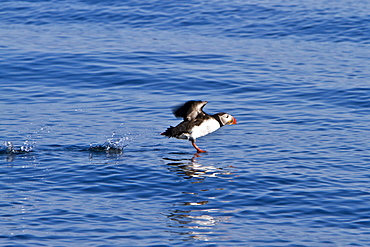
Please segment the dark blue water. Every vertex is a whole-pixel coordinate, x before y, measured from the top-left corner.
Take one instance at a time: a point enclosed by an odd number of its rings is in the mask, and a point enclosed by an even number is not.
[[[370,246],[370,69],[370,6],[367,1],[302,2],[276,1],[141,1],[2,1],[0,8],[0,175],[0,246]],[[180,122],[172,116],[171,107],[193,99],[207,100],[206,113],[227,112],[238,118],[238,125],[227,126],[197,141],[198,145],[210,152],[196,156],[189,142],[165,138],[159,134],[169,126]]]

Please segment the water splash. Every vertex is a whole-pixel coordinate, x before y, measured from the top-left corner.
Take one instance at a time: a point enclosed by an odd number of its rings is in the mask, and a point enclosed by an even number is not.
[[[36,130],[32,133],[28,135],[27,135],[26,139],[23,143],[23,144],[19,146],[12,144],[14,143],[10,141],[6,141],[2,144],[4,144],[6,148],[6,153],[10,154],[25,153],[33,152],[36,146],[36,139],[41,137],[41,132],[43,132],[45,131],[49,133],[50,132],[50,128],[48,127],[40,127],[40,128]]]
[[[129,137],[125,135],[124,136],[116,137],[115,138],[116,133],[114,131],[112,135],[109,139],[108,137],[107,141],[103,144],[102,145],[96,144],[90,144],[90,150],[100,152],[98,151],[113,152],[122,152],[125,147],[132,141],[132,138]]]
[[[35,147],[36,143],[35,141],[26,140],[23,144],[24,145],[19,146],[15,146],[11,141],[5,141],[4,144],[6,147],[7,153],[28,153],[32,151],[33,151],[34,147]]]

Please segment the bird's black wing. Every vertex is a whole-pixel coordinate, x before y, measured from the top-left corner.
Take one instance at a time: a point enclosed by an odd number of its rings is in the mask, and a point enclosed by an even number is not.
[[[183,120],[185,121],[189,121],[196,118],[199,114],[204,115],[206,115],[207,114],[203,112],[203,107],[209,102],[205,101],[189,101],[182,105],[173,109],[173,114],[177,117],[185,119]]]

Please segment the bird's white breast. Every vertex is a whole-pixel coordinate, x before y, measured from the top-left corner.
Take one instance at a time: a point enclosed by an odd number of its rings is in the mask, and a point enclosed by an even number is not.
[[[191,131],[190,134],[191,138],[195,139],[206,135],[215,131],[220,128],[220,125],[218,121],[212,118],[213,119],[208,119],[203,122],[198,126],[194,126]]]

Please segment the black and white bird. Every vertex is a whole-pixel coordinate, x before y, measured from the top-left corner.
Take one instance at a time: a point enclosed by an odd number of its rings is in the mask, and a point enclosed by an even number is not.
[[[215,131],[221,127],[225,125],[231,125],[236,124],[236,119],[229,114],[225,113],[218,113],[213,115],[209,115],[203,111],[203,107],[209,102],[206,101],[188,101],[183,105],[174,109],[173,112],[174,116],[179,118],[183,118],[183,121],[175,127],[170,126],[165,132],[161,133],[163,135],[180,139],[185,139],[191,141],[192,145],[196,149],[198,153],[206,152],[198,147],[195,142],[197,138],[204,136]]]

